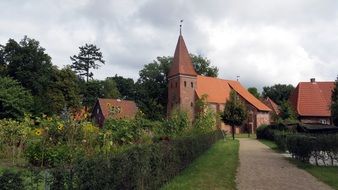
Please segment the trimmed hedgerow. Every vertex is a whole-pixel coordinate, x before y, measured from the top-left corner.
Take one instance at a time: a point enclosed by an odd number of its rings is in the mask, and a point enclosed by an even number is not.
[[[84,158],[78,161],[75,167],[74,174],[76,177],[79,190],[80,189],[157,189],[167,182],[185,168],[197,157],[206,150],[221,137],[220,132],[214,132],[203,135],[193,136],[178,138],[171,141],[165,141],[150,145],[140,145],[118,154],[109,155],[108,157],[101,156],[97,156],[90,158]]]

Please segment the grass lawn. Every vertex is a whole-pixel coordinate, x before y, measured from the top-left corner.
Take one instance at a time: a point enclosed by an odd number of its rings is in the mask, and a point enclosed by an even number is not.
[[[231,140],[227,139],[225,143],[222,139],[216,143],[205,153],[198,158],[187,168],[178,176],[173,179],[173,180],[163,187],[164,190],[189,189],[236,189],[235,177],[239,159],[238,156],[239,142],[236,140]]]
[[[288,160],[299,168],[305,170],[318,179],[323,182],[335,189],[338,190],[338,167],[336,166],[317,166],[306,163],[301,162],[290,158]],[[273,141],[265,140],[258,140],[269,147],[274,150],[278,151],[277,146]]]

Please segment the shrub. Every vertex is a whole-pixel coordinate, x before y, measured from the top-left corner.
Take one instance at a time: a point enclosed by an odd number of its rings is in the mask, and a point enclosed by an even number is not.
[[[308,162],[311,155],[314,150],[314,146],[316,142],[314,137],[301,134],[292,134],[294,135],[289,135],[287,138],[287,148],[294,158],[306,162]]]
[[[185,132],[189,128],[190,124],[188,117],[187,112],[184,111],[177,108],[172,111],[172,112],[169,119],[168,120],[164,122],[164,128],[163,128],[166,135],[171,136],[178,136]]]
[[[171,141],[163,141],[159,143],[147,145],[138,145],[130,149],[120,153],[111,155],[107,158],[101,155],[88,158],[81,158],[74,167],[75,175],[80,189],[157,189],[176,175],[182,170],[203,152],[207,149],[217,140],[221,138],[220,132],[212,132],[207,134],[202,135],[177,138]]]
[[[9,170],[5,170],[0,177],[0,188],[3,190],[23,189],[24,189],[23,179],[21,177],[20,173],[14,172]]]
[[[263,139],[272,140],[273,142],[274,138],[274,133],[272,129],[269,129],[271,128],[267,125],[262,125],[256,129],[256,133],[257,139]]]

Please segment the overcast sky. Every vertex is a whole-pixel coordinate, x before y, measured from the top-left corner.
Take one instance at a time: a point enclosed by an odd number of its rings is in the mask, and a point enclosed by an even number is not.
[[[338,0],[332,0],[221,0],[114,0],[26,0],[0,0],[0,44],[5,44],[10,37],[18,41],[26,35],[39,41],[41,45],[52,58],[53,63],[61,68],[66,65],[71,63],[69,57],[78,53],[78,47],[88,43],[95,43],[102,51],[106,64],[94,73],[94,77],[100,79],[117,74],[126,77],[138,78],[138,71],[146,64],[151,62],[158,56],[164,56],[173,55],[179,32],[179,20],[184,18],[183,29],[183,35],[189,52],[207,57],[213,65],[219,67],[219,77],[226,79],[235,79],[238,74],[241,82],[245,87],[255,86],[259,88],[277,83],[297,85],[298,81],[309,81],[313,76],[317,80],[331,81],[335,80],[338,73]]]

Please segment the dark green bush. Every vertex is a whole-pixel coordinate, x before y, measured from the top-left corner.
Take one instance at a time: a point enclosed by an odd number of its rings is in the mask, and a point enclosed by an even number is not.
[[[107,157],[101,156],[97,156],[90,158],[83,158],[76,163],[75,168],[75,175],[79,189],[157,189],[159,188],[186,167],[197,157],[211,146],[215,142],[222,137],[219,132],[213,132],[207,134],[195,136],[184,137],[149,145],[138,145],[124,152],[116,154],[110,155]]]
[[[274,139],[274,133],[272,129],[271,130],[270,125],[262,125],[256,129],[257,140],[258,139],[265,139],[273,141]]]
[[[314,150],[314,146],[316,142],[316,138],[314,137],[302,134],[292,134],[294,135],[289,135],[287,138],[287,148],[294,158],[306,162],[308,162]]]
[[[11,171],[9,170],[5,170],[0,176],[0,189],[5,190],[12,190],[16,189],[21,190],[19,189],[24,189],[23,179],[21,177],[20,173]]]

